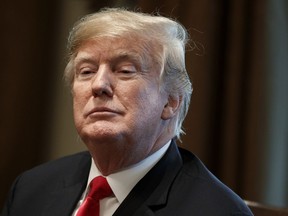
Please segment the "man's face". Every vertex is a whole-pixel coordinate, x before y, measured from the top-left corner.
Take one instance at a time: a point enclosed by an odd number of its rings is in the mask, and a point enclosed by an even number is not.
[[[73,88],[74,120],[77,130],[84,142],[89,145],[99,145],[99,143],[126,143],[121,148],[129,148],[133,153],[133,150],[148,152],[152,150],[163,134],[167,119],[163,113],[164,108],[168,101],[168,95],[160,90],[160,69],[153,64],[152,53],[148,54],[145,58],[141,58],[143,51],[138,43],[127,40],[106,38],[99,41],[88,41],[81,46],[74,61],[75,73]]]

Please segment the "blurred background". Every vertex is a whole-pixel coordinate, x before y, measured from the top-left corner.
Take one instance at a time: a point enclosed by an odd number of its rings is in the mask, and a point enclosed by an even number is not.
[[[183,142],[178,144],[195,153],[219,179],[229,186],[244,199],[281,207],[288,207],[288,1],[284,0],[131,0],[42,0],[16,1],[2,0],[0,4],[1,29],[0,40],[1,45],[0,88],[0,205],[1,207],[15,177],[24,171],[44,162],[85,149],[77,135],[73,125],[70,92],[63,80],[63,71],[65,67],[65,49],[67,37],[73,23],[85,14],[96,11],[103,7],[125,7],[146,12],[155,12],[177,19],[187,28],[190,34],[192,48],[187,54],[187,67],[194,86],[191,107],[185,123],[186,135],[182,137]]]

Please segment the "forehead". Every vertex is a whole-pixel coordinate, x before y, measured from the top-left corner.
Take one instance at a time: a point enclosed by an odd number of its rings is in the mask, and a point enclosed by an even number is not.
[[[108,60],[117,57],[130,58],[136,61],[136,60],[141,62],[144,60],[152,59],[150,58],[152,50],[150,49],[153,47],[145,42],[140,43],[138,39],[132,38],[128,39],[124,38],[101,38],[99,39],[89,40],[85,42],[79,47],[75,60],[79,60],[91,57],[99,60],[102,58]],[[149,63],[148,61],[144,63]]]

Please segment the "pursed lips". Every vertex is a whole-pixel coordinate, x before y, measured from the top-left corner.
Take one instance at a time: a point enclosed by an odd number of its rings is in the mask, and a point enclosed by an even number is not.
[[[96,107],[94,108],[88,112],[87,111],[86,117],[90,115],[93,115],[95,112],[95,114],[100,113],[98,114],[104,113],[102,114],[106,113],[117,114],[121,114],[121,112],[117,110],[108,108],[109,107]]]

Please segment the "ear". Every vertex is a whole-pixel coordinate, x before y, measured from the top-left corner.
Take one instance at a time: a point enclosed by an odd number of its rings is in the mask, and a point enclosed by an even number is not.
[[[169,96],[168,99],[167,103],[166,103],[162,112],[161,118],[164,120],[166,120],[170,119],[175,116],[178,110],[182,100],[182,97],[178,96]]]

